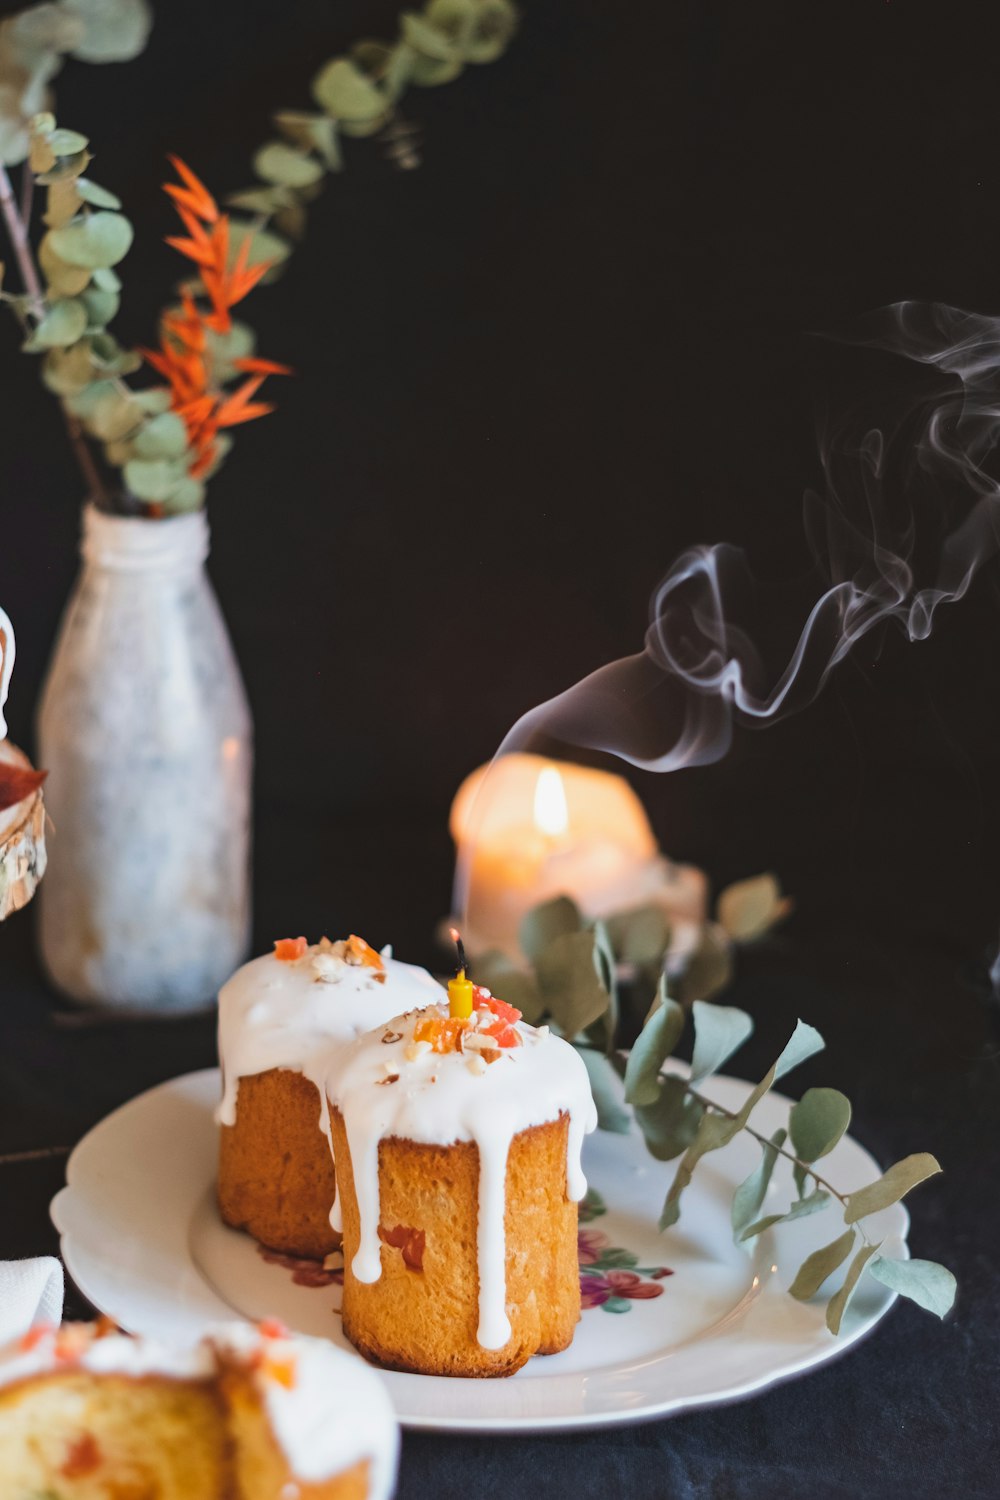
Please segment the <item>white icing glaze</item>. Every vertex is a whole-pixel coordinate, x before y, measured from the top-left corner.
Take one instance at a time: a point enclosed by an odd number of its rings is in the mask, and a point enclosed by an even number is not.
[[[446,1004],[396,1018],[345,1048],[332,1063],[326,1084],[330,1099],[344,1117],[360,1217],[360,1243],[351,1268],[359,1282],[374,1283],[381,1275],[380,1214],[378,1154],[380,1140],[395,1136],[425,1144],[448,1145],[461,1141],[475,1141],[479,1157],[478,1221],[479,1343],[484,1349],[503,1349],[512,1334],[506,1311],[506,1270],[505,1217],[507,1157],[513,1137],[524,1130],[568,1114],[567,1192],[577,1202],[587,1191],[580,1159],[584,1135],[596,1127],[597,1117],[585,1065],[572,1045],[543,1029],[517,1024],[522,1045],[502,1050],[498,1059],[481,1068],[468,1041],[464,1052],[435,1053],[412,1037],[420,1016],[447,1016]],[[330,1220],[341,1229],[339,1194]],[[496,1017],[485,1015],[481,1024],[493,1023]],[[399,1040],[382,1040],[387,1033]]]
[[[15,658],[15,641],[12,624],[6,613],[0,607],[0,742],[7,737],[7,727],[3,711],[7,701],[9,685]]]
[[[210,1380],[219,1373],[218,1353],[247,1363],[273,1433],[297,1479],[320,1482],[365,1460],[370,1464],[368,1500],[387,1500],[391,1494],[398,1455],[398,1428],[388,1395],[379,1377],[358,1358],[325,1341],[304,1336],[264,1337],[254,1325],[234,1323],[213,1327],[197,1345],[179,1350],[119,1333],[96,1338],[91,1327],[72,1327],[68,1336],[78,1341],[71,1358],[57,1353],[68,1331],[47,1330],[28,1351],[16,1343],[0,1353],[0,1387],[57,1370],[81,1368],[97,1375],[121,1374],[131,1378],[154,1375],[175,1379]],[[267,1374],[267,1361],[292,1364],[293,1383],[290,1389]]]
[[[397,1465],[399,1441],[397,1421],[385,1387],[378,1375],[359,1358],[322,1339],[300,1336],[262,1339],[256,1328],[248,1324],[231,1324],[209,1332],[209,1342],[242,1358],[251,1357],[263,1343],[269,1357],[275,1360],[294,1359],[294,1384],[291,1389],[256,1370],[255,1381],[275,1436],[298,1479],[319,1482],[366,1459],[370,1466],[367,1500],[390,1500]]]
[[[318,945],[312,945],[301,959],[290,962],[269,954],[248,962],[223,986],[219,996],[218,1048],[223,1075],[223,1097],[217,1112],[217,1122],[231,1127],[235,1122],[240,1078],[279,1068],[300,1072],[318,1088],[319,1125],[329,1140],[329,1117],[324,1081],[333,1057],[343,1045],[407,1007],[425,1005],[444,993],[426,970],[384,957],[384,981],[376,980],[373,968],[345,963]]]

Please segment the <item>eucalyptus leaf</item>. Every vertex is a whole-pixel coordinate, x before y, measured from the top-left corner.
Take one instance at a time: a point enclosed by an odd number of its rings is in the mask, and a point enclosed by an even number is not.
[[[88,340],[84,339],[68,349],[52,349],[45,355],[42,370],[42,380],[48,389],[59,396],[70,396],[80,391],[91,382],[94,371],[92,355]]]
[[[809,1058],[825,1048],[825,1041],[817,1029],[799,1019],[791,1037],[777,1060],[775,1067],[775,1079],[777,1080]]]
[[[612,948],[618,959],[623,963],[642,967],[661,962],[671,938],[671,924],[663,908],[657,905],[647,905],[616,914],[605,921]]]
[[[272,267],[278,266],[291,254],[291,246],[287,240],[265,229],[257,227],[253,222],[239,219],[230,219],[230,253],[234,260],[244,241],[249,240],[248,264],[253,267],[265,261]],[[263,279],[268,281],[274,273],[269,271]]]
[[[683,1008],[664,994],[660,1004],[646,1023],[631,1049],[625,1075],[625,1097],[628,1103],[649,1105],[654,1104],[660,1093],[660,1075],[664,1062],[673,1052],[683,1032],[685,1017]]]
[[[834,1241],[810,1254],[803,1263],[789,1289],[790,1294],[798,1300],[807,1300],[815,1295],[824,1282],[849,1256],[855,1244],[855,1231],[849,1229]]]
[[[56,158],[53,165],[44,172],[36,174],[36,180],[38,184],[48,187],[58,183],[78,179],[86,170],[93,158],[89,151],[85,150],[66,157]]]
[[[87,311],[88,326],[94,329],[102,329],[114,318],[120,308],[120,295],[116,292],[90,286],[83,294],[81,299]]]
[[[446,29],[413,12],[404,12],[400,18],[401,32],[407,44],[423,57],[446,63],[455,60],[461,65],[461,50],[451,28]]]
[[[346,121],[367,121],[383,115],[387,105],[380,91],[353,62],[346,58],[337,58],[328,63],[314,79],[312,90],[317,102],[334,117]]]
[[[848,1271],[843,1284],[827,1305],[826,1314],[826,1323],[830,1332],[835,1335],[839,1333],[843,1317],[859,1280],[868,1262],[878,1249],[878,1245],[864,1244],[858,1251]]]
[[[604,983],[600,951],[597,939],[591,930],[561,935],[548,945],[536,964],[536,973],[541,994],[547,1010],[564,1036],[572,1040],[602,1015],[609,1003],[609,993]]]
[[[560,936],[577,933],[583,929],[583,919],[577,906],[569,897],[561,896],[536,906],[527,912],[520,925],[519,934],[520,947],[530,961],[537,962],[550,944]]]
[[[49,228],[57,228],[71,221],[80,209],[83,201],[78,191],[77,183],[71,179],[65,182],[57,183],[48,189],[48,196],[44,221]]]
[[[433,87],[442,85],[452,81],[460,75],[463,69],[463,60],[458,54],[449,60],[439,60],[423,54],[409,43],[410,61],[409,66],[409,82],[417,86],[426,87]]]
[[[115,271],[110,268],[101,267],[94,270],[91,278],[94,285],[102,290],[109,291],[121,291],[122,281]]]
[[[691,1084],[696,1085],[715,1072],[748,1040],[754,1029],[753,1021],[747,1013],[734,1007],[723,1007],[698,1000],[693,1003],[693,1015],[695,1038],[691,1069]]]
[[[124,478],[130,492],[138,499],[153,503],[166,502],[179,488],[187,473],[183,463],[162,459],[133,459],[124,466]]]
[[[131,246],[134,232],[131,224],[122,214],[100,210],[59,229],[51,230],[47,238],[60,259],[70,265],[90,269],[113,266],[122,260]]]
[[[52,348],[66,348],[76,343],[84,333],[88,322],[87,311],[82,302],[75,299],[65,299],[54,303],[23,346],[25,352],[38,352]]]
[[[343,164],[336,121],[326,114],[312,114],[300,112],[285,111],[274,115],[274,123],[294,144],[316,150],[330,171],[340,170]]]
[[[731,1218],[735,1241],[739,1243],[747,1226],[753,1223],[764,1201],[778,1156],[778,1150],[784,1143],[787,1132],[781,1127],[762,1148],[761,1160],[758,1166],[736,1189],[731,1206]]]
[[[779,883],[773,875],[766,874],[732,884],[720,894],[717,905],[718,920],[730,937],[736,941],[748,941],[760,936],[787,912],[787,904],[783,901]]]
[[[294,189],[306,187],[320,180],[323,175],[323,165],[297,147],[281,142],[271,142],[260,148],[254,158],[254,168],[258,175],[267,181]]]
[[[61,0],[62,8],[80,19],[84,28],[82,39],[72,50],[74,56],[85,62],[98,63],[130,60],[140,53],[146,44],[153,20],[152,10],[148,0]]]
[[[76,191],[82,199],[95,208],[117,210],[121,208],[121,202],[116,195],[98,184],[84,177],[80,177],[75,180]]]
[[[46,137],[47,144],[56,157],[66,157],[76,155],[83,152],[89,145],[88,138],[72,130],[58,128],[48,133]]]
[[[913,1187],[942,1170],[936,1159],[930,1153],[916,1153],[895,1164],[876,1182],[848,1195],[848,1206],[845,1212],[845,1223],[854,1223],[867,1215],[881,1210],[901,1200]]]
[[[41,239],[38,252],[39,264],[51,292],[58,296],[76,296],[83,292],[91,282],[91,270],[71,265],[57,255],[52,245],[52,230]]]
[[[596,921],[593,926],[595,949],[595,961],[600,978],[607,995],[607,1004],[605,1009],[587,1029],[595,1045],[602,1046],[607,1056],[614,1050],[617,1038],[619,1015],[617,971],[614,955],[605,925],[602,921]]]
[[[113,382],[106,382],[106,392],[97,401],[84,421],[88,430],[105,442],[115,441],[132,433],[142,422],[145,414],[141,406],[132,394]],[[138,498],[157,498],[152,496]]]
[[[634,1105],[634,1114],[650,1153],[656,1160],[665,1161],[673,1160],[689,1149],[695,1139],[704,1114],[704,1106],[689,1094],[682,1078],[671,1075],[662,1079],[656,1099],[648,1105]]]
[[[722,931],[709,923],[702,928],[696,949],[688,958],[674,984],[675,995],[682,1003],[689,1006],[695,1001],[708,999],[725,988],[731,980],[733,971],[732,957],[728,940]]]
[[[594,1048],[580,1046],[579,1051],[586,1067],[598,1115],[598,1128],[613,1133],[628,1134],[631,1127],[631,1114],[623,1107],[620,1081],[605,1054]]]
[[[796,1155],[803,1161],[811,1163],[820,1159],[833,1149],[847,1130],[851,1117],[851,1104],[844,1094],[830,1088],[813,1088],[806,1091],[801,1100],[792,1106],[789,1123],[790,1133]]]
[[[920,1259],[896,1260],[878,1255],[872,1261],[870,1267],[872,1275],[891,1290],[913,1301],[926,1310],[942,1318],[950,1311],[954,1303],[957,1289],[956,1277],[945,1267],[935,1262]]]
[[[166,511],[171,514],[186,513],[202,508],[205,497],[205,485],[199,480],[186,475],[173,489],[166,498],[164,503]]]
[[[532,975],[519,966],[505,953],[499,950],[491,950],[476,958],[473,976],[476,982],[490,989],[496,996],[519,1009],[526,1020],[532,1024],[540,1020],[544,1012],[544,1005],[537,985]]]
[[[172,411],[166,411],[148,419],[135,437],[133,446],[136,458],[145,459],[176,459],[183,456],[188,446],[187,428],[182,418]]]
[[[758,1235],[775,1224],[795,1220],[825,1209],[831,1201],[830,1194],[818,1189],[808,1196],[799,1198],[786,1212],[772,1214],[754,1222],[745,1229],[740,1237],[741,1241],[746,1241]]]
[[[517,28],[518,14],[516,7],[508,0],[481,0],[472,34],[464,49],[466,60],[478,64],[489,63],[500,57],[506,49]]]

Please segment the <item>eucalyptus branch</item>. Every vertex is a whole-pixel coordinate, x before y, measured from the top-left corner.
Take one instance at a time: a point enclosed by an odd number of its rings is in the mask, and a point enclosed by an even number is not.
[[[849,1196],[842,1193],[827,1179],[820,1175],[812,1164],[763,1135],[748,1123],[742,1123],[739,1129],[753,1138],[764,1148],[775,1153],[791,1163],[815,1182],[818,1188],[826,1191],[846,1209],[849,1203]],[[685,1093],[705,1109],[733,1121],[738,1119],[737,1114],[703,1095],[685,1082]],[[858,1228],[866,1244],[872,1244],[861,1221]]]
[[[0,204],[11,244],[33,315],[41,322],[45,312],[45,301],[41,283],[32,253],[26,223],[20,212],[6,167],[0,162]]]
[[[26,231],[30,233],[30,224],[34,195],[34,175],[26,163],[22,168],[20,215]]]
[[[572,901],[562,896],[532,909],[521,924],[520,941],[531,969],[495,952],[477,961],[476,978],[523,1011],[530,1022],[546,1021],[576,1044],[587,1068],[602,1129],[627,1133],[636,1121],[651,1155],[658,1161],[676,1163],[659,1222],[667,1230],[680,1219],[683,1197],[702,1158],[745,1133],[761,1147],[760,1163],[734,1191],[731,1213],[734,1242],[742,1246],[773,1227],[839,1203],[843,1219],[838,1237],[808,1255],[787,1290],[799,1301],[811,1300],[834,1273],[846,1266],[843,1282],[826,1303],[826,1325],[835,1335],[860,1278],[865,1274],[941,1317],[951,1308],[957,1287],[951,1271],[930,1261],[893,1259],[868,1235],[865,1219],[898,1203],[913,1187],[942,1170],[932,1155],[918,1152],[889,1167],[876,1181],[849,1193],[842,1192],[814,1165],[835,1149],[851,1122],[850,1100],[836,1089],[815,1086],[789,1107],[788,1124],[769,1139],[751,1123],[751,1116],[776,1081],[825,1047],[821,1033],[801,1020],[765,1078],[732,1110],[701,1093],[702,1082],[718,1072],[754,1032],[752,1017],[737,1008],[706,1002],[731,979],[731,944],[761,935],[790,908],[773,877],[764,876],[729,887],[718,898],[715,922],[704,922],[700,941],[679,965],[674,958],[669,920],[661,908],[647,907],[588,924]],[[618,976],[624,971],[657,991],[645,1023],[626,1060],[615,1050]],[[779,1157],[791,1163],[798,1197],[781,1212],[764,1212],[773,1171]],[[663,1071],[691,1019],[694,1039],[689,1075]]]

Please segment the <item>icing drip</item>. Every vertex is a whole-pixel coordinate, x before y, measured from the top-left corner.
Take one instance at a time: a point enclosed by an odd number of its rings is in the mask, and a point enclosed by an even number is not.
[[[179,1350],[119,1333],[98,1336],[92,1325],[68,1325],[58,1330],[38,1330],[0,1353],[0,1386],[63,1369],[82,1368],[96,1375],[119,1374],[134,1378],[151,1375],[184,1380],[213,1380],[220,1372],[219,1355],[246,1364],[274,1436],[296,1477],[304,1481],[321,1482],[365,1460],[370,1464],[368,1500],[387,1500],[392,1493],[398,1450],[398,1429],[389,1399],[380,1378],[355,1357],[322,1340],[301,1336],[266,1336],[250,1324],[232,1323],[213,1327],[197,1345]]]
[[[424,1005],[442,994],[441,988],[424,969],[384,957],[381,972],[363,964],[349,964],[334,955],[335,944],[306,947],[302,956],[289,963],[272,953],[248,962],[223,986],[219,996],[218,1048],[223,1075],[223,1096],[216,1114],[217,1122],[230,1127],[235,1123],[240,1079],[279,1067],[302,1073],[318,1090],[319,1128],[330,1139],[329,1114],[324,1082],[332,1056],[343,1044],[409,1006]]]
[[[499,1047],[484,1031],[497,1023],[495,1014],[478,1012],[461,1050],[435,1051],[428,1042],[415,1039],[428,1019],[445,1021],[448,1006],[436,1005],[393,1019],[344,1049],[331,1065],[326,1085],[331,1102],[341,1112],[349,1146],[360,1220],[360,1241],[351,1269],[360,1283],[375,1283],[381,1275],[379,1160],[379,1143],[390,1136],[443,1147],[461,1141],[474,1141],[479,1155],[478,1219],[479,1343],[485,1349],[502,1349],[512,1334],[506,1311],[506,1258],[505,1225],[507,1159],[512,1139],[528,1128],[568,1115],[567,1194],[576,1202],[587,1192],[581,1161],[583,1137],[596,1127],[597,1117],[585,1065],[573,1046],[543,1028],[536,1029],[522,1022],[514,1026],[521,1045]],[[330,1222],[341,1230],[340,1187]]]

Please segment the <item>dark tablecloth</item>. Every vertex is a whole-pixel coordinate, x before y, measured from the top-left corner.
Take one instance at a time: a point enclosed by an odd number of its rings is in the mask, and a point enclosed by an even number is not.
[[[984,983],[985,970],[938,940],[922,945],[917,931],[889,946],[871,932],[803,914],[761,946],[744,952],[729,999],[754,1013],[758,1032],[741,1057],[741,1071],[758,1076],[799,1014],[820,1026],[829,1048],[794,1075],[794,1092],[821,1082],[843,1087],[854,1099],[854,1133],[884,1163],[920,1148],[937,1153],[946,1173],[911,1198],[913,1253],[950,1264],[961,1280],[957,1309],[944,1325],[908,1305],[897,1305],[871,1338],[832,1364],[750,1401],[635,1427],[548,1437],[493,1438],[409,1435],[404,1442],[400,1489],[402,1500],[519,1494],[657,1497],[877,1497],[996,1496],[1000,1482],[1000,1446],[996,1410],[1000,1354],[998,1239],[1000,1235],[1000,1014]],[[0,930],[0,1152],[70,1145],[110,1109],[154,1083],[215,1061],[212,1017],[80,1026],[62,1012],[38,975],[26,913]],[[56,1158],[0,1166],[0,1257],[57,1252],[47,1204],[64,1180],[64,1160]],[[401,955],[433,959],[428,935],[434,889],[444,884],[446,851],[433,831],[412,827],[396,832],[400,856],[430,850],[428,888],[401,917]],[[307,892],[317,873],[304,871],[300,893],[282,883],[263,918],[293,895],[312,918]],[[360,891],[365,887],[362,833],[341,835],[358,860]],[[264,820],[260,842],[264,857],[281,820]],[[67,1314],[87,1316],[89,1309],[70,1287]]]

